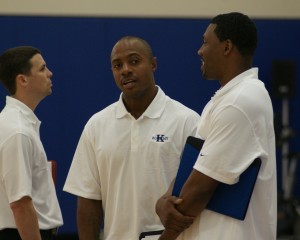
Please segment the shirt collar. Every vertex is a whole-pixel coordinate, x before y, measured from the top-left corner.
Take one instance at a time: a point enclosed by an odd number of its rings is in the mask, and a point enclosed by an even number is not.
[[[24,116],[35,125],[39,125],[38,126],[42,123],[40,121],[31,109],[26,105],[22,102],[15,98],[8,96],[6,96],[6,106],[9,107],[17,108],[20,112],[21,111]]]
[[[235,86],[242,82],[252,78],[258,79],[258,68],[252,68],[248,70],[243,72],[235,77],[231,80],[224,86],[215,92],[215,94],[212,98],[221,96],[225,94],[229,91]]]
[[[145,117],[152,118],[159,118],[164,110],[166,103],[166,96],[159,86],[156,87],[158,87],[158,91],[155,97],[150,104],[143,114],[139,117],[141,118]],[[131,115],[127,110],[123,102],[122,98],[123,92],[122,94],[121,92],[120,97],[117,103],[116,116],[116,118],[121,118],[127,116],[125,115],[131,116]]]

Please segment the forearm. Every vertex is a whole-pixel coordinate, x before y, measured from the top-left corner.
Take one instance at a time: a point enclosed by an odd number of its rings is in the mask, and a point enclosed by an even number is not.
[[[161,236],[160,236],[158,240],[176,240],[178,236],[179,236],[181,232],[176,232],[170,229],[165,229]]]
[[[169,196],[164,196],[159,199],[157,206],[157,211],[159,216],[165,227],[165,230],[159,240],[175,240],[185,229],[189,228],[193,221],[189,221],[200,215],[203,210],[206,206],[214,191],[218,184],[216,180],[210,178],[197,171],[193,170],[190,176],[184,185],[180,193],[179,199],[181,199],[181,201],[175,204],[176,201],[174,197]]]
[[[218,184],[218,181],[208,177],[201,173],[197,171],[193,170],[189,178],[183,187],[180,193],[180,198],[183,199],[182,203],[176,206],[177,210],[183,214],[183,215],[196,217],[201,214],[204,209],[209,201]],[[201,183],[201,185],[198,184]]]
[[[86,199],[84,198],[78,197],[77,214],[78,235],[80,240],[97,240],[99,239],[100,229],[102,218],[102,202],[97,200]]]
[[[14,217],[17,228],[22,240],[41,240],[38,221],[35,209],[34,208],[31,198],[27,197],[23,198],[10,204]]]

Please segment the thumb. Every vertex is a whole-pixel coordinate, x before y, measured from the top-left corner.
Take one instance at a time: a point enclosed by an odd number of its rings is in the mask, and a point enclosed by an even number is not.
[[[181,204],[183,201],[183,199],[175,197],[174,198],[173,203],[177,205]]]

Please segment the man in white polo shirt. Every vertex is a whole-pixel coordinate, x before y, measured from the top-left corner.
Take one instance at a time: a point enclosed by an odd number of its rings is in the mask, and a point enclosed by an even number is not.
[[[203,110],[197,133],[205,142],[189,177],[182,189],[179,198],[182,202],[178,204],[178,199],[168,193],[159,200],[156,207],[157,212],[166,228],[160,240],[246,240],[276,240],[277,210],[277,193],[275,149],[275,139],[273,123],[273,112],[271,100],[263,82],[258,79],[258,69],[252,67],[253,56],[257,45],[257,31],[254,22],[244,14],[233,12],[234,13],[221,14],[212,19],[203,36],[203,43],[198,52],[202,60],[201,72],[205,80],[218,80],[221,86]],[[206,206],[219,183],[234,184],[239,181],[240,176],[256,158],[260,158],[262,162],[246,215],[243,221],[206,209]],[[178,213],[195,218],[194,223],[188,228],[184,228],[181,221],[177,221],[174,216]],[[238,202],[240,196],[235,196]]]
[[[52,83],[51,81],[52,73],[47,67],[45,62],[38,49],[28,46],[23,46],[9,49],[0,56],[0,80],[11,95],[6,97],[6,105],[0,114],[0,231],[0,240],[51,240],[55,238],[57,228],[63,224],[61,212],[58,202],[51,173],[47,163],[47,158],[42,144],[40,139],[39,130],[41,123],[34,113],[35,109],[41,100],[52,93]]]
[[[65,185],[64,190],[78,196],[78,206],[77,215],[79,239],[84,240],[98,240],[102,218],[104,216],[104,240],[138,240],[140,232],[159,230],[164,229],[155,213],[155,202],[165,191],[177,172],[180,156],[186,140],[189,135],[194,135],[199,116],[198,114],[180,103],[170,98],[155,84],[154,75],[157,65],[156,60],[148,43],[142,39],[128,36],[123,38],[116,43],[111,52],[111,62],[112,70],[116,84],[122,92],[118,101],[92,116],[86,125],[79,141]]]

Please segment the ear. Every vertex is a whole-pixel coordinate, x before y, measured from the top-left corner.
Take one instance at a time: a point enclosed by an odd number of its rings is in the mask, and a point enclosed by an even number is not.
[[[16,86],[26,87],[28,85],[28,81],[27,77],[23,74],[18,74],[16,77]]]
[[[157,58],[155,57],[154,56],[151,63],[153,72],[155,72],[157,68]]]
[[[225,40],[224,45],[224,54],[227,55],[232,51],[233,45],[232,41],[228,39],[229,40]]]

